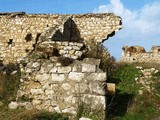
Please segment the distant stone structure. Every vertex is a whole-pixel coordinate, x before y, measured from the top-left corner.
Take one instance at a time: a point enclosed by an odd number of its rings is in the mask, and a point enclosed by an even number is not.
[[[144,48],[140,46],[125,46],[121,49],[123,50],[122,54],[121,61],[126,62],[134,62],[145,63],[149,63],[147,62],[152,63],[150,62],[156,63],[160,63],[160,46],[152,46],[151,50],[150,52],[146,52]]]
[[[54,14],[25,14],[25,12],[18,12],[14,13],[0,13],[0,60],[7,64],[8,63],[14,63],[21,60],[25,57],[32,51],[35,49],[36,44],[40,42],[45,40],[56,41],[64,41],[68,40],[74,42],[82,42],[85,44],[90,40],[94,39],[94,40],[98,42],[102,42],[109,37],[114,35],[115,31],[117,31],[122,28],[121,23],[121,18],[117,16],[116,17],[113,13],[97,14],[70,14],[66,15]]]

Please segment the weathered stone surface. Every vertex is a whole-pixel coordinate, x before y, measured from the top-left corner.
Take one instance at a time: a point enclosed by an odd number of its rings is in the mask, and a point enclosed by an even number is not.
[[[35,80],[42,81],[42,82],[48,80],[50,77],[50,75],[45,73],[43,74],[38,74],[35,76]]]
[[[82,40],[86,43],[90,40],[95,39],[97,43],[98,42],[101,42],[109,37],[110,34],[122,28],[121,22],[121,18],[117,16],[116,16],[112,13],[105,13],[103,14],[92,14],[72,15],[68,15],[40,14],[16,15],[16,17],[11,17],[11,14],[4,15],[0,15],[1,26],[0,29],[0,39],[2,40],[0,44],[0,60],[3,60],[4,64],[5,63],[14,62],[24,60],[24,57],[28,56],[30,52],[34,49],[33,45],[40,39],[41,39],[41,41],[49,40],[42,46],[45,46],[45,51],[47,52],[52,50],[52,48],[57,48],[55,49],[61,50],[62,46],[65,47],[65,52],[73,49],[79,51],[84,44],[80,41],[79,43],[72,42],[74,41]],[[69,38],[70,32],[66,31],[69,23],[70,19],[74,24],[77,28],[73,27],[70,31],[74,31],[73,37]],[[69,39],[72,41],[71,43],[65,42]],[[60,32],[61,36],[57,34],[58,30]],[[72,58],[79,58],[74,54],[75,57],[72,56]],[[37,65],[36,64],[32,67],[36,68]],[[60,53],[61,55],[61,52],[63,57],[64,55],[61,51]],[[39,33],[41,33],[40,37],[39,38]],[[68,57],[69,53],[67,53]],[[35,57],[37,56],[32,56]]]
[[[20,88],[17,94],[18,98],[23,96],[27,97],[32,100],[30,104],[22,104],[18,106],[23,106],[27,109],[30,109],[35,108],[39,110],[46,110],[51,112],[66,113],[70,113],[74,115],[75,117],[78,107],[77,109],[78,100],[80,99],[84,101],[85,103],[89,104],[93,102],[93,107],[95,108],[100,106],[104,108],[105,102],[103,99],[105,91],[103,89],[103,84],[106,79],[106,74],[103,72],[98,72],[100,71],[98,67],[94,64],[94,59],[91,59],[93,63],[85,61],[86,62],[82,61],[75,60],[74,63],[70,64],[67,66],[63,66],[61,65],[57,66],[57,62],[55,61],[51,63],[50,60],[39,59],[33,61],[35,62],[31,62],[25,66],[23,71],[24,75],[21,77],[21,81]],[[84,70],[84,68],[82,73],[82,65],[83,63],[86,68],[87,64],[89,67],[93,65],[94,70]],[[38,69],[32,68],[32,64],[37,62],[38,61],[40,64],[40,69]],[[24,70],[30,69],[29,73]],[[95,60],[95,64],[96,62],[98,60]],[[75,44],[73,41],[73,45]]]
[[[106,73],[98,73],[97,76],[97,80],[100,81],[106,81],[106,77],[107,79],[106,75],[107,77]]]
[[[10,102],[8,106],[9,108],[10,109],[17,109],[19,105],[17,102],[11,101],[11,104]]]
[[[30,90],[31,94],[43,94],[44,92],[43,93],[42,89],[32,89]]]
[[[71,89],[71,85],[67,83],[63,83],[62,86],[63,89],[66,90],[70,90]]]
[[[84,64],[86,63],[82,64],[82,72],[96,72],[96,65],[90,64]]]
[[[93,119],[82,117],[78,120],[91,120]]]
[[[121,60],[121,61],[126,62],[132,62],[147,63],[154,63],[152,62],[157,63],[159,63],[160,59],[160,47],[158,46],[152,46],[151,50],[150,52],[146,52],[144,48],[140,46],[136,47],[138,46],[125,46],[121,49],[123,49]]]
[[[32,100],[33,107],[34,106],[41,104],[41,101],[39,100]]]
[[[65,78],[64,74],[52,74],[51,77],[52,77],[51,81],[53,82],[60,81],[58,82],[63,81],[65,80]]]
[[[87,95],[84,95],[83,99],[85,103],[90,104],[88,105],[92,105],[90,106],[96,109],[98,105],[100,107],[102,107],[105,111],[105,106],[106,108],[105,103],[105,96],[100,96],[85,94]]]
[[[71,66],[68,66],[64,67],[58,67],[58,73],[67,73],[71,72]]]
[[[79,82],[83,80],[84,76],[84,74],[79,72],[70,72],[69,75],[69,79],[74,81]]]
[[[107,93],[111,94],[115,94],[116,90],[116,87],[114,83],[107,83]]]

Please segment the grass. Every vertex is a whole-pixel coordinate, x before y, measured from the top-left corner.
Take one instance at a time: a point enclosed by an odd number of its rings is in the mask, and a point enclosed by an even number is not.
[[[19,88],[21,73],[18,66],[16,65],[11,64],[11,65],[6,66],[4,71],[2,72],[0,72],[0,100],[4,102],[5,103],[7,103],[12,100],[15,100],[18,88]],[[17,73],[13,74],[12,75],[13,70],[14,72],[16,69]]]
[[[104,111],[102,107],[100,106],[95,107],[97,108],[90,107],[94,105],[92,105],[93,103],[91,99],[90,103],[84,103],[83,101],[79,101],[78,106],[77,114],[76,119],[79,120],[79,118],[84,117],[89,118],[93,120],[103,120],[104,118]]]
[[[9,110],[7,107],[3,106],[2,108],[1,106],[0,113],[0,120],[68,120],[70,119],[66,116],[68,115],[64,115],[56,113],[52,113],[44,111],[39,111],[34,109],[32,110],[26,110],[22,108],[14,110]]]
[[[159,82],[160,74],[160,73],[155,74],[152,80],[156,83],[155,84],[151,84],[155,89],[156,90],[151,93],[150,93],[147,91],[143,91],[143,94],[141,95],[138,94],[138,90],[140,89],[140,85],[136,83],[135,83],[134,79],[135,77],[139,77],[141,73],[138,69],[137,69],[134,67],[138,65],[120,63],[114,71],[114,73],[113,75],[109,77],[110,82],[112,82],[116,83],[117,87],[117,91],[115,95],[113,96],[108,96],[107,98],[108,118],[110,120],[150,120],[152,119],[160,116],[160,109],[159,111],[160,105],[160,97],[157,96],[160,87],[159,86],[157,83],[158,80]],[[154,68],[150,65],[151,66],[143,64],[145,65],[142,66],[147,66],[144,68]]]

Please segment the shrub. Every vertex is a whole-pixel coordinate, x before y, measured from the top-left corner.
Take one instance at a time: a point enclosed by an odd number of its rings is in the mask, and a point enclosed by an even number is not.
[[[138,93],[139,87],[136,83],[135,80],[136,77],[140,77],[141,73],[141,71],[136,68],[135,67],[134,65],[130,64],[119,64],[115,70],[114,69],[114,74],[111,76],[109,76],[109,81],[117,83],[117,89],[122,93],[132,94],[134,95]]]
[[[6,68],[3,71],[3,73],[1,70],[0,75],[1,86],[0,90],[1,88],[0,95],[0,99],[5,101],[9,101],[16,98],[16,94],[19,87],[20,81],[21,73],[19,69],[18,65],[11,64],[4,67]],[[11,74],[15,69],[18,72],[14,74]]]

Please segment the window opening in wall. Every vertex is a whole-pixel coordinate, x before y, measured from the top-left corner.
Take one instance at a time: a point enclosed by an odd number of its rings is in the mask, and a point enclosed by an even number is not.
[[[32,40],[32,34],[30,33],[28,34],[27,34],[25,38],[26,42],[28,42]]]

